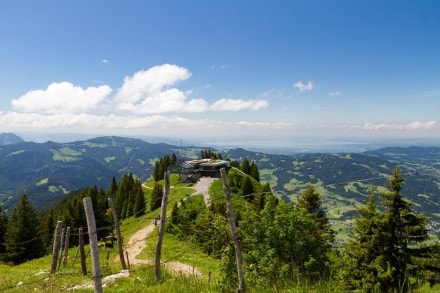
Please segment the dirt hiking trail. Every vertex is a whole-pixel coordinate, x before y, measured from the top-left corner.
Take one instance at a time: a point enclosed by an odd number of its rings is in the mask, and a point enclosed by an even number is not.
[[[148,236],[156,228],[153,223],[139,230],[133,234],[129,239],[127,245],[126,252],[128,253],[130,265],[143,264],[149,264],[153,265],[153,259],[140,259],[136,257],[145,249],[146,245],[146,240]],[[189,275],[201,276],[201,273],[197,269],[192,266],[179,262],[172,261],[174,262],[168,262],[162,263],[165,267],[175,273],[179,273]]]

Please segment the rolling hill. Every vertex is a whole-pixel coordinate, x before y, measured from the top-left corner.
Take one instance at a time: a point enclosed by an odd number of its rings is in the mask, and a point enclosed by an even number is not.
[[[144,180],[150,176],[154,165],[154,160],[164,155],[175,152],[176,147],[164,144],[151,144],[138,139],[115,137],[102,137],[93,139],[68,143],[58,143],[52,142],[40,143],[26,142],[0,146],[0,202],[5,210],[15,205],[20,195],[27,193],[36,206],[40,208],[73,190],[88,186],[94,186],[107,188],[113,175],[118,179],[123,175],[130,172]]]
[[[279,155],[250,151],[238,148],[223,151],[223,157],[239,160],[245,158],[256,161],[259,167],[261,182],[268,182],[276,193],[286,201],[296,202],[297,197],[309,184],[313,184],[322,197],[324,206],[328,211],[329,218],[345,226],[356,213],[356,207],[364,202],[371,186],[376,186],[380,192],[384,190],[393,168],[399,164],[406,182],[401,193],[412,201],[414,209],[419,212],[423,212],[433,220],[433,227],[439,234],[440,212],[440,147],[394,147],[359,153],[333,154],[328,153]],[[123,174],[130,172],[144,181],[151,176],[155,161],[162,156],[180,152],[183,157],[194,157],[201,151],[200,147],[180,147],[167,144],[152,144],[139,139],[116,137],[101,137],[88,140],[65,143],[46,142],[42,143],[24,142],[0,146],[0,202],[5,210],[13,207],[21,194],[25,192],[39,209],[71,191],[82,187],[93,186],[107,188],[112,177],[121,178]]]
[[[405,184],[402,189],[402,194],[413,203],[413,209],[430,217],[432,221],[431,227],[434,233],[440,234],[440,147],[395,147],[380,149],[363,153],[274,155],[262,153],[255,153],[242,149],[227,150],[223,156],[234,158],[239,160],[245,157],[256,161],[259,167],[261,180],[269,182],[272,188],[286,201],[296,202],[297,198],[309,184],[313,184],[322,197],[324,206],[328,212],[330,219],[346,225],[351,225],[350,221],[354,215],[357,215],[356,207],[365,202],[371,186],[377,187],[377,191],[386,191],[387,182],[393,168],[399,165],[405,180]]]

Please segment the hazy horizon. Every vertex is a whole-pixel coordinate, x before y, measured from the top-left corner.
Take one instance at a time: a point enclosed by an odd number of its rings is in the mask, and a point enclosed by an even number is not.
[[[184,146],[209,147],[220,149],[243,148],[248,150],[282,154],[299,153],[358,153],[385,147],[432,146],[440,147],[440,138],[413,138],[355,137],[326,137],[300,136],[279,139],[277,140],[262,140],[258,138],[251,138],[233,139],[224,137],[214,138],[192,138],[162,137],[143,135],[115,135],[122,137],[137,138],[152,143],[166,143],[171,145],[180,146],[181,143]],[[102,134],[98,135],[86,134],[64,133],[24,133],[17,132],[16,134],[26,141],[30,141],[38,143],[43,143],[49,141],[60,143],[68,143],[76,141],[80,141],[110,135]]]

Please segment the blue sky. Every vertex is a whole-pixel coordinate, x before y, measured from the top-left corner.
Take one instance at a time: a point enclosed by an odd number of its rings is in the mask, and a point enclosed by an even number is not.
[[[330,137],[439,138],[440,132],[440,2],[436,1],[208,1],[2,1],[0,5],[0,130],[21,133],[68,133],[160,136],[207,141],[220,137],[232,140],[247,138],[263,141],[294,139],[299,136]]]

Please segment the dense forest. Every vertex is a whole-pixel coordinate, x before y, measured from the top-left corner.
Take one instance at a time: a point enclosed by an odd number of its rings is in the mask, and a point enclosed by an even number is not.
[[[301,277],[309,282],[330,282],[348,290],[357,290],[391,292],[405,292],[427,283],[433,285],[440,281],[440,246],[431,241],[428,229],[428,219],[414,211],[411,204],[400,192],[405,181],[398,166],[394,169],[387,185],[381,189],[371,186],[367,201],[357,209],[357,216],[354,221],[354,236],[344,247],[335,246],[335,232],[322,205],[322,197],[312,184],[304,188],[295,204],[281,200],[273,194],[270,185],[260,183],[257,162],[244,159],[240,161],[233,160],[227,178],[232,194],[235,219],[244,259],[246,282],[256,288],[282,288],[287,280]],[[50,208],[42,216],[35,211],[27,196],[23,195],[19,203],[9,216],[0,210],[0,257],[5,262],[18,264],[43,255],[49,252],[56,221],[62,220],[69,227],[87,227],[82,202],[83,197],[92,197],[99,237],[112,234],[113,228],[107,198],[113,198],[119,219],[139,216],[146,212],[160,208],[163,192],[162,176],[170,165],[177,163],[175,155],[163,157],[157,161],[153,175],[154,187],[150,190],[143,189],[141,181],[130,174],[124,175],[118,183],[113,176],[107,191],[95,187],[85,188],[69,194],[63,201]],[[227,219],[226,204],[221,180],[216,180],[210,187],[211,205],[207,208],[202,196],[190,196],[173,205],[166,231],[182,240],[196,243],[208,256],[221,260],[222,277],[218,280],[224,291],[235,291],[237,282],[234,250]],[[202,152],[201,157],[216,158],[216,153]],[[77,245],[73,239],[71,245]]]

